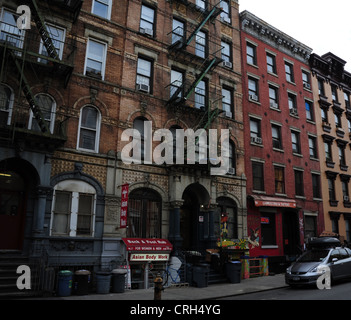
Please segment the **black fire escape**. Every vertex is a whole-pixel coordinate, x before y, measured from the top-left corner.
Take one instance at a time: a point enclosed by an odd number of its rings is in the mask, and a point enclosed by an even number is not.
[[[21,30],[12,22],[17,20],[18,16],[8,9],[8,16],[12,16],[9,21],[0,21],[1,25],[0,34],[0,54],[1,64],[0,83],[6,83],[10,75],[17,75],[19,87],[14,89],[18,89],[16,102],[13,106],[11,124],[1,128],[1,130],[8,130],[8,138],[13,140],[15,134],[37,134],[31,130],[27,130],[28,106],[32,112],[32,116],[35,120],[41,134],[52,140],[61,141],[65,140],[64,134],[62,128],[63,121],[55,123],[55,130],[51,130],[48,126],[48,122],[43,113],[43,106],[39,104],[37,99],[32,91],[33,82],[37,80],[42,83],[42,78],[62,79],[63,86],[67,87],[70,78],[73,71],[73,61],[75,50],[75,39],[71,37],[66,37],[66,39],[59,39],[57,35],[52,31],[56,28],[49,29],[43,17],[54,11],[59,11],[66,16],[69,15],[72,22],[76,20],[82,4],[82,0],[56,0],[50,1],[50,6],[47,1],[44,5],[40,6],[36,0],[24,1],[18,4],[25,4],[29,6],[31,13],[31,29]],[[27,105],[22,103],[24,97]]]

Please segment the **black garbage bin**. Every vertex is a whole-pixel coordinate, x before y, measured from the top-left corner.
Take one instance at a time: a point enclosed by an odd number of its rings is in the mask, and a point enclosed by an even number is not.
[[[106,271],[98,271],[100,272],[96,272],[96,292],[99,294],[106,294],[110,292],[111,278],[111,273]]]
[[[193,267],[193,282],[197,287],[201,288],[206,287],[208,286],[209,266],[208,264],[198,264]]]
[[[227,263],[226,262],[225,267],[226,275],[230,283],[240,283],[241,281],[241,262],[239,261],[232,261]]]
[[[126,278],[127,270],[125,269],[116,269],[112,270],[112,287],[111,292],[116,293],[124,293],[125,289]]]
[[[75,272],[74,277],[74,293],[77,295],[87,295],[89,292],[89,286],[90,282],[91,272],[87,270],[79,270]]]

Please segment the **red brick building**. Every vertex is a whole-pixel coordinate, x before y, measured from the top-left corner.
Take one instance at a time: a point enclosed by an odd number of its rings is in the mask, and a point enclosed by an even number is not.
[[[274,261],[283,262],[286,256],[294,256],[300,253],[306,238],[317,235],[323,231],[323,209],[320,190],[320,167],[318,153],[311,76],[308,60],[311,53],[310,48],[263,21],[249,12],[245,11],[240,14],[241,24],[242,65],[243,83],[243,102],[245,141],[245,164],[247,179],[247,192],[248,226],[251,256],[265,255],[271,257],[271,266]]]

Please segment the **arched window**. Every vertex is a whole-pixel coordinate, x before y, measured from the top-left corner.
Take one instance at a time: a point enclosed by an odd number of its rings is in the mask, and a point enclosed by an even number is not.
[[[0,84],[0,125],[2,126],[11,124],[11,120],[13,104],[13,93],[11,89],[7,86],[3,84]]]
[[[39,94],[35,96],[36,102],[39,107],[44,118],[51,133],[55,132],[54,131],[55,120],[56,104],[55,100],[50,96],[46,94]],[[35,130],[36,131],[40,131],[40,128],[35,118],[34,117],[32,110],[30,113],[29,124],[29,129]]]
[[[94,187],[84,181],[70,180],[65,180],[58,183],[54,188],[54,194],[50,234],[60,236],[94,236],[96,205],[96,191]]]
[[[145,188],[141,188],[133,191],[130,193],[128,201],[128,222],[127,237],[154,238],[161,238],[161,218],[162,200],[160,195],[156,192],[150,189]]]
[[[218,216],[216,220],[220,223],[221,219],[227,220],[227,238],[230,239],[237,239],[238,237],[237,204],[231,199],[227,197],[219,197],[217,200],[219,210],[216,212],[218,212]],[[219,228],[215,228],[215,232],[220,229],[220,225],[219,224]]]
[[[99,150],[100,127],[101,117],[100,113],[98,109],[92,106],[86,106],[81,109],[79,125],[78,138],[78,149],[96,152],[100,151]]]

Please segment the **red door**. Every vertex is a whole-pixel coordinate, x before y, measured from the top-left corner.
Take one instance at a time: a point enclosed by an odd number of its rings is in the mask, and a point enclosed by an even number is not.
[[[7,172],[6,174],[2,173],[0,177],[0,250],[21,250],[23,241],[25,216],[25,195],[23,179],[17,174],[13,172]]]

